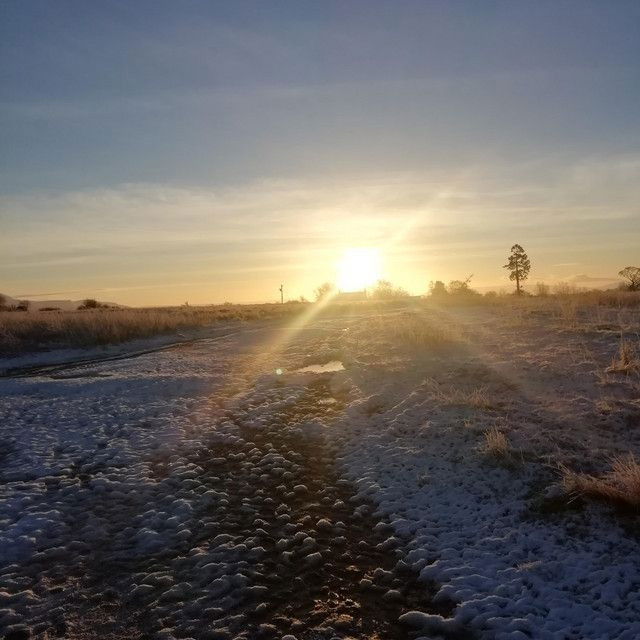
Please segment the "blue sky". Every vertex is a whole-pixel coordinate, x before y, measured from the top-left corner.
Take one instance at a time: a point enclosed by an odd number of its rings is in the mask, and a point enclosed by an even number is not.
[[[0,6],[0,225],[0,291],[12,294],[68,291],[70,297],[94,296],[135,304],[273,299],[283,279],[292,295],[309,295],[316,283],[331,277],[341,252],[350,246],[380,246],[385,253],[385,275],[417,293],[425,290],[430,279],[454,279],[473,273],[478,286],[509,286],[500,267],[513,241],[523,244],[532,257],[532,280],[560,281],[578,277],[613,278],[620,267],[636,263],[640,226],[640,5],[636,2],[425,2],[301,2],[113,2],[6,0]]]

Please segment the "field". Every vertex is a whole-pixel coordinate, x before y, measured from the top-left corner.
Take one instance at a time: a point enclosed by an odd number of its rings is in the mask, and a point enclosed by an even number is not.
[[[19,637],[205,639],[295,638],[299,640],[432,638],[593,640],[640,638],[639,568],[636,560],[640,497],[640,307],[637,295],[612,292],[541,298],[501,297],[299,308],[265,315],[269,322],[237,322],[249,318],[219,318],[219,312],[131,311],[60,315],[55,342],[75,347],[201,326],[196,340],[131,358],[66,366],[0,378],[0,626]],[[115,327],[73,338],[76,322]],[[153,329],[121,329],[136,316]],[[16,340],[40,344],[32,327]],[[228,334],[213,331],[228,321],[235,330]],[[33,355],[44,366],[54,352]],[[301,368],[330,363],[319,374]],[[16,337],[19,313],[7,331]],[[23,323],[41,321],[22,314]]]
[[[23,313],[9,312],[0,312],[0,355],[16,354],[46,349],[80,347],[123,343],[129,340],[167,334],[203,327],[222,322],[241,322],[255,320],[286,318],[301,312],[305,305],[297,302],[285,304],[227,305],[216,305],[196,307],[182,307],[123,309],[114,308],[76,311],[56,311]]]

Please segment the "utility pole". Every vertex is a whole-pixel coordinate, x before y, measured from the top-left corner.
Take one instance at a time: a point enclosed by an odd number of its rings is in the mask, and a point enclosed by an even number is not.
[[[283,284],[281,284],[279,289],[281,296],[281,304],[285,303],[284,302],[283,295]]]

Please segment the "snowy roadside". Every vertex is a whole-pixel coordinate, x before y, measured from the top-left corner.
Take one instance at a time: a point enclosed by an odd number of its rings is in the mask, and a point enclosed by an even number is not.
[[[556,334],[543,324],[520,328],[516,345],[513,328],[490,317],[484,334],[485,344],[472,343],[466,353],[418,358],[415,353],[397,354],[394,365],[385,367],[387,344],[369,345],[370,369],[377,359],[378,375],[360,375],[359,383],[366,400],[352,404],[332,431],[343,452],[339,459],[344,475],[358,484],[360,497],[370,497],[378,506],[377,514],[387,516],[409,551],[407,560],[425,582],[433,581],[441,586],[433,601],[452,600],[458,604],[450,618],[417,615],[407,620],[428,633],[452,633],[463,628],[484,639],[604,640],[640,638],[640,568],[634,558],[637,552],[636,517],[617,517],[610,508],[597,504],[579,506],[560,500],[554,462],[585,458],[587,466],[605,455],[640,451],[639,435],[629,431],[628,415],[603,417],[596,408],[602,394],[597,367],[606,367],[617,346],[618,336],[588,336],[589,356],[580,353],[584,335]],[[483,452],[485,430],[500,425],[517,451],[513,465],[500,465]],[[445,397],[448,389],[482,390],[481,403]],[[518,385],[502,376],[506,366],[520,373]],[[564,358],[572,340],[578,357],[571,364]],[[355,343],[360,350],[369,333],[365,328]],[[630,394],[635,397],[632,382],[625,382]]]
[[[206,327],[199,327],[174,333],[133,340],[118,344],[73,349],[67,348],[52,349],[13,356],[0,358],[0,376],[17,374],[33,369],[61,366],[98,363],[106,360],[139,355],[200,340],[228,335],[247,327],[247,323],[231,322],[223,324],[219,323]],[[266,324],[255,320],[250,326],[256,328],[262,328]]]

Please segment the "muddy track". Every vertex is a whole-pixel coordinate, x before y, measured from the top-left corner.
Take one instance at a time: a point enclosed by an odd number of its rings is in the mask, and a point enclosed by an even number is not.
[[[140,640],[188,638],[199,640],[260,640],[292,634],[299,640],[329,640],[336,637],[375,640],[411,639],[423,635],[400,626],[398,616],[413,609],[449,616],[455,603],[431,603],[432,592],[403,561],[404,555],[389,523],[372,515],[376,507],[358,498],[354,485],[338,476],[334,453],[322,434],[310,435],[300,428],[321,413],[326,424],[343,410],[343,399],[330,393],[330,376],[321,375],[293,404],[269,416],[269,422],[256,429],[243,423],[234,410],[220,409],[215,422],[235,423],[240,436],[232,442],[217,442],[183,454],[192,473],[188,488],[204,499],[176,538],[153,553],[139,556],[121,550],[129,545],[125,524],[136,524],[148,508],[162,511],[167,500],[183,495],[168,460],[152,460],[148,470],[162,490],[138,496],[105,495],[89,515],[77,506],[68,513],[68,522],[78,530],[96,516],[111,524],[102,542],[84,546],[81,560],[72,561],[62,555],[41,574],[34,591],[47,593],[49,606],[43,609],[33,630],[41,638]],[[91,481],[89,476],[80,478],[83,488]]]
[[[272,421],[268,428],[258,430],[241,426],[244,443],[224,452],[227,463],[223,471],[225,488],[232,489],[242,485],[243,466],[229,461],[280,457],[282,466],[260,476],[260,484],[239,489],[230,508],[239,515],[231,527],[225,526],[223,532],[257,540],[264,553],[254,570],[252,583],[256,593],[265,594],[265,598],[247,607],[247,622],[244,632],[247,638],[278,637],[290,633],[299,638],[334,637],[336,633],[352,637],[374,639],[396,639],[413,637],[398,622],[398,617],[407,610],[417,609],[450,615],[455,603],[432,604],[428,588],[402,559],[404,555],[389,523],[371,516],[375,507],[358,499],[351,483],[338,477],[333,452],[322,437],[311,439],[299,433],[295,426],[319,415],[319,406],[325,418],[328,411],[339,414],[343,407],[341,400],[330,395],[329,376],[321,376],[316,383],[308,387],[305,396]],[[221,466],[209,464],[210,455],[220,456],[224,451],[203,452],[195,461],[211,476],[221,476]]]
[[[233,330],[228,332],[200,338],[186,339],[152,348],[126,352],[109,356],[99,356],[81,359],[74,359],[53,364],[23,366],[25,367],[11,367],[0,371],[0,378],[19,378],[45,376],[56,377],[55,374],[69,370],[79,368],[111,362],[134,359],[142,356],[194,345],[204,341],[214,341],[239,334],[242,330]],[[62,378],[75,378],[92,377],[92,374],[88,375],[79,374],[68,376],[58,376]]]

